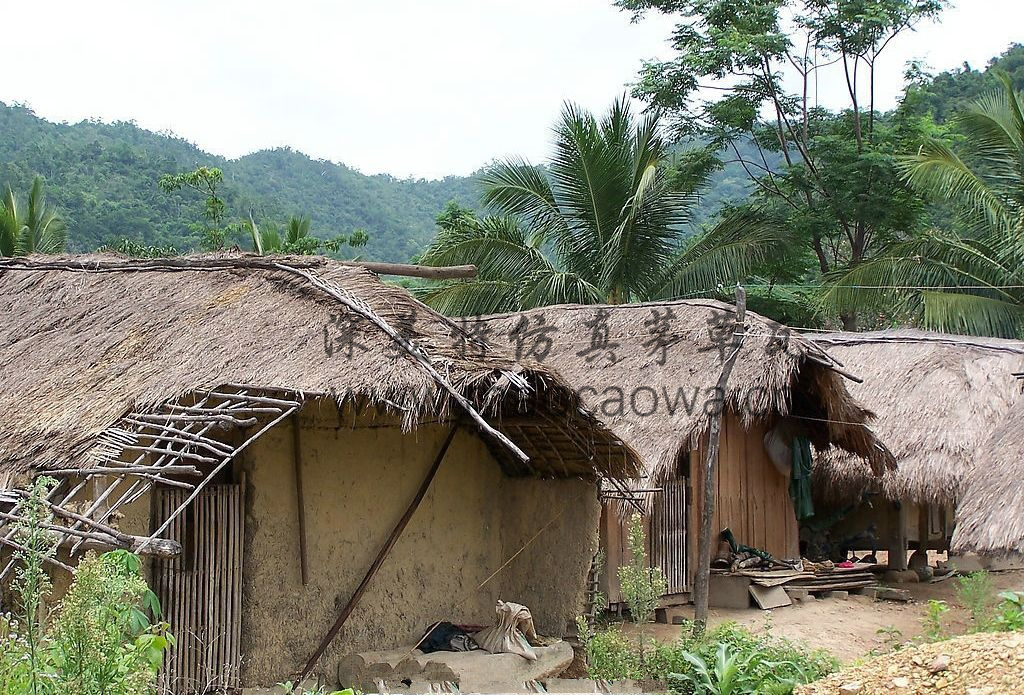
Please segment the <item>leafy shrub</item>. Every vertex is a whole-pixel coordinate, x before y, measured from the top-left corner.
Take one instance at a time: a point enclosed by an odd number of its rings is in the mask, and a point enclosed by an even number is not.
[[[988,573],[982,570],[957,579],[956,593],[960,602],[969,612],[974,631],[984,631],[991,619],[994,603],[995,592]]]
[[[950,610],[948,605],[945,601],[932,599],[928,601],[927,610],[924,620],[924,636],[927,641],[938,641],[946,638],[945,630],[942,625],[942,616]]]
[[[1017,631],[1024,630],[1024,592],[1011,592],[1007,591],[999,594],[1001,601],[998,607],[998,611],[990,624],[992,631]]]
[[[144,609],[159,617],[159,603],[142,578],[139,558],[123,550],[97,555],[89,552],[79,564],[74,581],[51,617],[43,610],[43,598],[50,590],[50,583],[42,564],[56,553],[56,535],[45,529],[54,521],[43,501],[52,481],[37,480],[24,506],[23,520],[16,526],[18,541],[22,548],[14,554],[19,563],[13,587],[20,615],[0,615],[0,692],[10,695],[142,695],[154,692],[157,673],[165,650],[174,642],[165,623],[152,624]]]
[[[633,621],[639,623],[649,622],[662,596],[667,589],[667,582],[660,568],[649,566],[646,550],[646,542],[643,518],[638,514],[634,514],[630,520],[628,528],[628,543],[631,554],[631,560],[629,564],[618,569],[621,590],[630,611],[630,615]]]
[[[586,649],[589,677],[605,679],[655,679],[668,681],[673,691],[685,695],[695,693],[790,693],[796,684],[817,680],[838,668],[838,662],[825,651],[805,649],[785,640],[756,635],[733,623],[725,623],[698,638],[692,637],[692,626],[684,624],[681,638],[673,644],[661,644],[652,639],[631,639],[615,626],[599,632],[581,632],[581,639]]]

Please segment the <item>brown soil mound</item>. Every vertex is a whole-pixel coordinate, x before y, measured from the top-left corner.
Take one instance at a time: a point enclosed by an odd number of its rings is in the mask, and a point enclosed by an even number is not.
[[[859,666],[848,668],[818,682],[796,688],[793,695],[913,695],[931,693],[966,695],[1024,695],[1024,633],[985,633],[958,637],[950,640],[907,649],[873,659]]]

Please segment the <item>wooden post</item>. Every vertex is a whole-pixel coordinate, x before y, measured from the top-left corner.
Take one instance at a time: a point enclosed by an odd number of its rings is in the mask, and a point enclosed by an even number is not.
[[[736,293],[736,315],[730,343],[734,347],[733,351],[725,361],[718,381],[716,394],[723,397],[721,409],[711,414],[707,453],[704,467],[703,494],[698,544],[698,561],[696,572],[694,592],[695,614],[694,634],[699,636],[705,631],[708,613],[712,531],[715,497],[715,480],[722,422],[725,408],[725,396],[728,380],[744,341],[745,337],[745,327],[746,295],[743,287],[737,284]]]
[[[308,569],[306,511],[304,503],[300,426],[298,410],[292,417],[293,449],[293,460],[295,473],[300,561],[300,572],[302,585],[306,586],[309,582]]]
[[[458,430],[457,423],[451,429],[436,456],[417,493],[383,545],[364,577],[337,618],[335,622],[314,653],[310,658],[295,681],[301,684],[309,675],[345,623],[375,575],[396,543],[427,492]]]
[[[930,505],[926,502],[921,502],[918,506],[918,549],[923,553],[928,552],[930,541]]]
[[[897,520],[895,537],[889,551],[888,567],[893,570],[897,570],[902,571],[908,569],[907,560],[908,536],[908,514],[905,502],[896,502],[897,508],[896,512],[897,516]]]

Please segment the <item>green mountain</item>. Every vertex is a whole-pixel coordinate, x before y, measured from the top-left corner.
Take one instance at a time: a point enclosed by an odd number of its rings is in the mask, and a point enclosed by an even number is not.
[[[247,216],[251,209],[257,218],[283,221],[294,214],[311,216],[313,233],[324,238],[364,228],[372,238],[362,255],[373,260],[406,261],[423,249],[434,235],[434,218],[447,201],[454,199],[464,206],[478,208],[478,190],[472,177],[447,177],[441,180],[401,179],[386,175],[368,176],[342,164],[313,159],[291,149],[264,150],[233,160],[211,155],[179,137],[147,131],[127,122],[54,123],[38,117],[27,107],[0,103],[0,185],[9,183],[18,191],[27,191],[33,176],[41,173],[48,185],[48,194],[69,222],[71,251],[87,251],[126,236],[148,245],[193,249],[198,244],[188,225],[197,221],[202,203],[193,192],[162,193],[156,184],[160,176],[208,165],[222,168],[225,178],[223,194],[235,220]],[[909,109],[943,122],[968,102],[996,86],[995,69],[1008,71],[1017,86],[1024,88],[1024,46],[1017,43],[980,70],[968,66],[931,76],[920,74],[907,91]],[[723,204],[742,202],[752,186],[739,164],[730,163],[712,175],[708,186],[699,192],[700,203],[693,209],[693,226],[707,224]]]
[[[45,177],[49,197],[60,209],[69,223],[71,251],[87,251],[121,237],[135,238],[147,245],[170,245],[189,250],[197,244],[188,227],[198,217],[202,202],[192,193],[165,194],[156,186],[160,176],[204,165],[220,167],[225,173],[224,194],[230,212],[237,217],[246,216],[251,208],[258,218],[286,219],[292,213],[311,216],[313,233],[326,237],[364,227],[372,238],[362,255],[376,260],[405,261],[421,250],[434,234],[434,218],[448,200],[455,199],[464,205],[477,206],[477,192],[472,178],[450,176],[440,180],[399,179],[385,175],[368,176],[341,164],[314,159],[290,149],[265,150],[232,160],[212,155],[177,137],[150,132],[126,122],[109,124],[93,121],[70,124],[52,123],[37,116],[25,106],[0,104],[0,184],[10,183],[16,190],[26,191],[35,173]]]

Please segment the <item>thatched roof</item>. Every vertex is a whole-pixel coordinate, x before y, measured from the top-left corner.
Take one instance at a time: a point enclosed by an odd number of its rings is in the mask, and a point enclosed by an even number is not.
[[[984,554],[1024,553],[1024,399],[1020,399],[1014,405],[1001,424],[978,453],[979,465],[975,467],[974,473],[964,485],[961,498],[956,510],[957,522],[952,542],[954,552],[972,551]]]
[[[831,499],[853,500],[875,483],[887,498],[946,504],[956,502],[965,481],[980,460],[979,452],[1013,406],[1022,399],[1020,385],[1010,376],[1024,367],[1024,343],[1017,341],[967,337],[907,330],[864,333],[833,333],[814,337],[816,343],[864,381],[850,387],[854,396],[878,415],[873,427],[898,460],[898,468],[877,481],[869,481],[846,453],[834,450],[820,460],[816,473],[820,493]]]
[[[727,327],[735,321],[735,307],[711,299],[615,306],[553,306],[521,313],[484,317],[492,341],[518,345],[516,326],[528,325],[528,330],[552,329],[550,350],[543,362],[565,376],[582,399],[619,437],[637,450],[654,481],[677,470],[680,455],[697,443],[710,424],[710,412],[720,406],[722,399],[715,396],[724,356],[732,353]],[[748,311],[745,324],[747,334],[728,383],[725,401],[746,423],[761,421],[771,426],[787,415],[822,449],[834,445],[868,461],[867,473],[892,465],[892,457],[867,425],[873,415],[849,396],[841,370],[825,352],[800,335],[764,317]],[[603,350],[590,351],[596,330],[600,331],[603,323],[614,359]],[[533,340],[522,340],[522,350],[530,350]]]
[[[624,478],[637,474],[637,457],[584,410],[560,378],[538,363],[516,359],[505,347],[477,351],[456,326],[398,288],[383,284],[368,271],[310,257],[274,259],[235,255],[204,256],[146,261],[103,256],[39,257],[0,260],[0,363],[4,368],[0,387],[0,474],[69,465],[82,457],[102,433],[125,414],[231,384],[287,390],[314,397],[388,404],[409,429],[425,417],[456,417],[463,411],[441,382],[451,383],[458,397],[466,397],[531,459],[525,468],[497,442],[489,441],[499,460],[513,472],[568,476],[602,474]],[[434,374],[384,331],[324,290],[326,286],[361,304],[418,347],[436,370]]]

